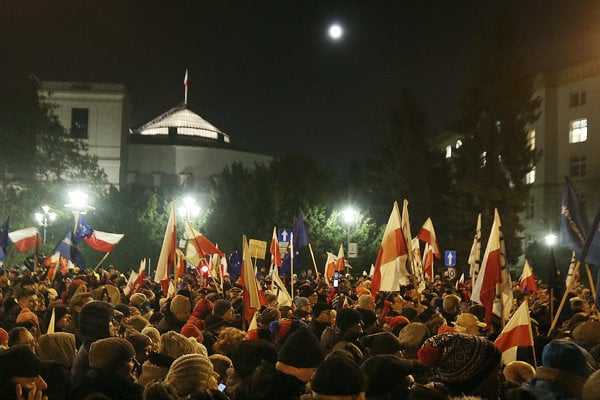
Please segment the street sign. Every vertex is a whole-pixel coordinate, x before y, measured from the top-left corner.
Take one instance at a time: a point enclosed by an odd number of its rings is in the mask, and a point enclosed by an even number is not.
[[[356,243],[351,242],[349,243],[348,244],[348,258],[357,258],[358,256],[358,244]]]
[[[452,280],[456,279],[457,275],[457,269],[453,267],[448,267],[446,272],[446,276],[451,280]]]
[[[452,267],[456,265],[456,251],[452,250],[448,250],[450,251],[445,251],[444,256],[445,266],[449,267],[453,266]]]
[[[282,242],[289,243],[290,241],[290,239],[292,230],[287,228],[278,228],[278,240],[281,244]]]

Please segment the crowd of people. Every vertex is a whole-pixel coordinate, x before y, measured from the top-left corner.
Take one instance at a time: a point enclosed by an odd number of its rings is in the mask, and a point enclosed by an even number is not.
[[[487,325],[484,306],[470,303],[470,282],[459,285],[437,276],[422,292],[406,286],[397,292],[372,294],[369,276],[342,275],[336,288],[310,271],[295,275],[290,305],[271,285],[270,276],[261,276],[264,306],[250,316],[244,306],[244,286],[225,277],[222,282],[198,281],[194,275],[185,275],[177,285],[176,293],[165,295],[160,285],[146,279],[144,286],[126,296],[127,278],[113,268],[63,276],[59,272],[51,282],[43,268],[13,268],[0,275],[0,399],[129,399],[161,400],[174,399],[255,400],[286,399],[343,400],[380,399],[600,399],[600,326],[590,291],[578,284],[569,296],[556,328],[549,332],[556,302],[542,283],[536,293],[523,293],[514,286],[515,310],[523,301],[529,302],[535,346],[518,348],[516,360],[503,365],[500,351],[493,342],[501,330],[501,323],[495,315]]]

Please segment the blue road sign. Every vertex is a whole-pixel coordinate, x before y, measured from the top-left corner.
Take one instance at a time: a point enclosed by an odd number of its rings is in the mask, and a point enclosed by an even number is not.
[[[280,242],[284,242],[289,243],[292,230],[287,228],[278,228],[278,241]]]
[[[444,256],[445,266],[450,267],[452,267],[456,265],[456,251],[452,250],[448,251],[445,251]]]

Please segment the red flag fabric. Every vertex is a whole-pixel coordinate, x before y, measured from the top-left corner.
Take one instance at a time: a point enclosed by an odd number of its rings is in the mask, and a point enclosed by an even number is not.
[[[421,229],[417,235],[418,238],[422,241],[429,244],[436,258],[441,259],[441,254],[440,252],[436,234],[432,223],[431,218],[427,218],[427,219]]]
[[[194,229],[187,220],[185,223],[185,229],[188,236],[190,242],[198,254],[199,258],[204,258],[208,255],[214,254],[218,254],[222,257],[226,256],[218,247],[209,240],[202,234]]]
[[[518,346],[533,346],[533,338],[530,323],[528,302],[524,301],[507,323],[502,331],[495,341],[495,345],[502,353],[502,361],[504,365],[512,361],[516,361],[517,355],[517,350]]]
[[[345,255],[343,245],[340,245],[336,262],[335,263],[335,270],[340,271],[344,271],[345,269]]]
[[[94,230],[90,236],[84,238],[85,241],[89,246],[98,251],[107,252],[111,252],[114,248],[124,236],[124,234],[111,233]]]
[[[520,284],[519,285],[523,292],[537,292],[538,290],[533,272],[531,266],[526,258],[521,276],[519,280]]]
[[[168,295],[169,287],[169,272],[173,267],[175,260],[175,251],[177,247],[176,244],[177,237],[175,213],[175,202],[173,202],[170,213],[160,254],[155,273],[154,280],[156,282],[160,282],[163,289],[163,294]]]
[[[132,272],[126,286],[123,290],[124,294],[128,297],[135,293],[139,292],[144,285],[144,281],[146,278],[146,259],[141,259],[140,266],[137,272]]]
[[[486,310],[485,322],[489,325],[491,321],[496,289],[496,285],[501,283],[501,265],[500,231],[499,230],[500,224],[499,215],[495,213],[494,221],[492,227],[485,252],[481,268],[479,274],[472,291],[471,300],[484,306]]]
[[[395,291],[399,290],[401,284],[407,284],[409,275],[406,269],[406,262],[408,254],[404,237],[401,227],[399,208],[397,202],[395,202],[383,236],[382,242],[379,250],[372,278],[371,292],[374,298],[379,291]]]
[[[271,265],[275,265],[279,267],[281,267],[282,263],[281,254],[279,246],[279,244],[277,236],[276,227],[274,227],[273,231],[272,240],[270,246],[271,261]]]
[[[423,268],[425,279],[429,282],[433,282],[434,274],[433,272],[434,270],[433,266],[434,262],[434,255],[433,250],[429,244],[430,243],[426,243],[424,252],[423,261]]]
[[[33,249],[36,245],[36,243],[41,244],[41,239],[38,234],[38,229],[35,227],[30,227],[11,232],[8,233],[8,236],[17,250],[22,253],[28,251],[26,250]]]

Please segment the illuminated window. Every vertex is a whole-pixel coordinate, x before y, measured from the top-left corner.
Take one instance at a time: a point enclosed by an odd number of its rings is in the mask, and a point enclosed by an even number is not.
[[[458,139],[455,144],[455,148],[458,149],[462,146],[463,142],[462,144],[462,140]]]
[[[570,122],[569,143],[576,143],[585,142],[587,139],[587,119],[578,119]]]
[[[447,145],[445,150],[445,158],[451,158],[452,156],[452,147],[451,145]]]
[[[534,150],[536,145],[535,142],[535,130],[530,130],[527,134],[527,144],[530,150]]]
[[[525,175],[525,183],[528,184],[533,184],[535,181],[535,167]]]
[[[71,135],[76,138],[83,139],[88,139],[88,127],[89,113],[89,109],[85,108],[73,108],[71,118]]]
[[[569,175],[572,177],[582,176],[586,175],[586,156],[572,156],[569,160]]]
[[[482,152],[481,156],[482,164],[484,167],[487,163],[487,151],[483,151],[485,152]]]

